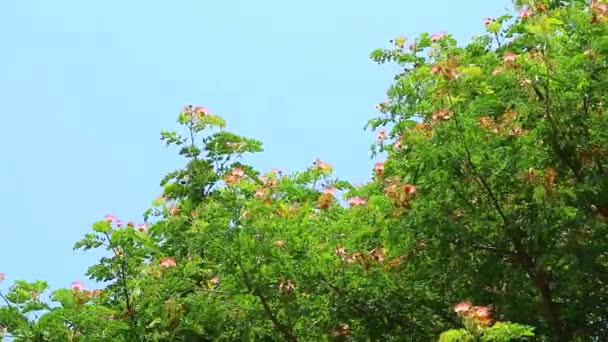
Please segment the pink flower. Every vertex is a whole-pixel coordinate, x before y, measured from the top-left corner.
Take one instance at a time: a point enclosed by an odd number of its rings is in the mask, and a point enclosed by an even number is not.
[[[355,206],[364,205],[367,203],[367,199],[362,198],[358,196],[357,196],[350,198],[348,202],[351,206]]]
[[[595,1],[591,4],[591,8],[603,14],[606,13],[608,13],[608,4],[606,4],[596,1]]]
[[[496,20],[490,17],[488,17],[484,19],[484,25],[486,25],[486,26],[491,24]]]
[[[411,195],[415,194],[417,190],[415,186],[410,184],[405,184],[403,188],[404,192],[409,195]]]
[[[531,80],[526,78],[526,79],[519,80],[521,81],[519,83],[522,87],[532,84],[532,81]]]
[[[148,225],[144,223],[143,224],[139,224],[137,228],[139,232],[144,232],[148,229]]]
[[[382,174],[384,171],[384,163],[380,162],[377,162],[374,167],[374,171],[378,174]]]
[[[472,306],[472,304],[470,302],[466,301],[458,303],[454,306],[454,310],[456,313],[460,313],[467,312]]]
[[[4,281],[6,278],[5,273],[0,272],[0,282]]]
[[[71,289],[77,291],[83,291],[85,288],[84,284],[82,282],[78,281],[75,281],[71,283]]]
[[[238,167],[232,170],[232,175],[238,177],[242,177],[245,173],[246,172],[242,169]]]
[[[279,284],[279,288],[282,292],[286,293],[290,293],[294,291],[296,286],[295,283],[290,280],[282,282]]]
[[[394,142],[394,146],[396,149],[400,149],[402,146],[403,142],[403,138],[401,135],[395,143]]]
[[[265,190],[263,189],[259,189],[255,191],[254,196],[256,198],[260,198],[265,196]]]
[[[209,113],[209,111],[205,108],[201,106],[196,106],[194,109],[194,113],[204,116],[207,116]]]
[[[330,168],[330,165],[324,162],[319,159],[317,159],[314,163],[317,169],[321,170],[325,170]]]
[[[334,195],[336,192],[336,188],[332,186],[328,186],[324,188],[323,193],[326,194]]]
[[[531,17],[533,13],[532,10],[526,7],[522,7],[520,11],[520,18],[525,19]]]
[[[176,262],[175,258],[171,257],[165,257],[160,260],[160,263],[161,267],[166,268],[176,266]]]
[[[378,141],[382,141],[386,139],[387,138],[387,134],[385,129],[383,128],[379,130],[376,137]]]
[[[409,47],[410,52],[411,51],[415,51],[416,50],[416,46],[415,44],[411,44]]]
[[[435,33],[430,36],[430,40],[433,42],[436,42],[443,38],[446,35],[443,33]]]
[[[117,219],[116,218],[114,215],[108,214],[109,215],[105,215],[103,219],[104,221],[112,223],[110,222],[112,222]]]
[[[431,72],[434,74],[436,74],[442,71],[442,67],[439,65],[435,65],[431,68]]]
[[[444,110],[441,110],[436,112],[432,115],[432,119],[435,120],[446,120],[450,119],[450,116],[448,112]]]
[[[486,320],[490,318],[491,312],[491,308],[484,306],[475,306],[470,308],[471,311],[473,315],[482,320]]]
[[[118,227],[120,227],[125,224],[124,223],[122,220],[118,219],[117,221],[116,219],[116,226]]]
[[[515,61],[518,56],[517,54],[511,53],[506,53],[503,57],[503,61],[506,63],[510,63]]]

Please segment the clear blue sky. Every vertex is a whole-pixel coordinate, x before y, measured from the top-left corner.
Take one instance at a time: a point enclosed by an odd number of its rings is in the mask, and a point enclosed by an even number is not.
[[[375,136],[361,129],[367,120],[375,115],[375,105],[383,100],[396,68],[376,65],[367,58],[374,48],[389,46],[388,40],[400,35],[412,37],[423,31],[448,31],[462,41],[483,30],[483,17],[501,15],[510,5],[510,0],[361,1],[317,0],[302,1],[106,0],[17,0],[0,2],[0,178],[3,182],[0,192],[0,272],[6,272],[8,285],[15,279],[47,279],[53,287],[69,286],[72,280],[83,280],[86,267],[95,261],[95,255],[72,251],[73,243],[88,232],[92,223],[111,212],[126,220],[140,220],[153,199],[160,194],[159,181],[169,171],[181,167],[182,161],[159,141],[159,130],[176,128],[175,117],[184,104],[203,105],[227,119],[231,131],[263,140],[266,151],[253,159],[253,164],[263,170],[277,167],[290,172],[307,167],[318,157],[334,165],[337,175],[355,182],[367,180],[372,170],[368,149]]]

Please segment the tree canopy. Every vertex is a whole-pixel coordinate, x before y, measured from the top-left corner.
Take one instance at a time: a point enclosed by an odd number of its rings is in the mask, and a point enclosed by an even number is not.
[[[358,187],[334,176],[331,164],[318,159],[307,169],[287,175],[276,169],[265,173],[241,162],[244,154],[262,152],[262,142],[226,131],[224,119],[201,106],[186,106],[178,116],[179,130],[161,132],[161,139],[186,159],[185,166],[162,179],[163,193],[145,214],[143,223],[125,222],[110,215],[93,224],[92,231],[74,245],[76,249],[106,251],[106,255],[88,269],[87,275],[102,287],[88,290],[80,283],[50,292],[49,302],[40,298],[50,291],[46,282],[17,281],[1,294],[0,331],[16,341],[198,341],[273,340],[300,341],[352,340],[421,341],[604,341],[608,339],[608,118],[606,109],[608,82],[608,2],[597,0],[523,0],[515,2],[516,14],[484,19],[486,31],[462,46],[448,33],[424,33],[413,39],[396,37],[389,48],[373,51],[370,58],[377,63],[396,63],[401,69],[367,128],[378,132],[371,152],[386,159],[373,167],[371,181]]]

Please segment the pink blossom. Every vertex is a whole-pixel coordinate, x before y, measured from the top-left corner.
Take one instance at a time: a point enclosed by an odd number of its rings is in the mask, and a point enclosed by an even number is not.
[[[467,312],[472,306],[472,304],[470,302],[466,301],[458,303],[454,306],[454,310],[456,313],[460,313]]]
[[[487,25],[485,26],[492,24],[495,20],[494,18],[488,17],[484,19],[484,25]]]
[[[4,281],[6,278],[5,273],[0,272],[0,282]]]
[[[443,38],[446,35],[443,33],[435,33],[430,36],[430,40],[433,42],[436,42]]]
[[[444,110],[441,110],[436,112],[432,115],[432,119],[435,120],[447,120],[451,117],[448,112]]]
[[[85,288],[84,284],[82,282],[78,281],[75,281],[71,283],[71,289],[77,291],[83,291]]]
[[[332,186],[328,186],[324,188],[323,193],[325,194],[329,194],[334,195],[336,192],[336,188]]]
[[[207,116],[209,113],[209,111],[205,108],[201,106],[196,106],[194,109],[194,113],[204,116]]]
[[[606,4],[596,1],[595,1],[591,4],[591,8],[603,14],[606,13],[608,13],[608,4]]]
[[[400,136],[396,142],[395,141],[394,146],[396,149],[400,149],[402,147],[403,141],[403,137]]]
[[[436,74],[442,71],[442,67],[439,65],[435,65],[431,68],[431,72],[434,74]]]
[[[116,220],[116,217],[113,215],[109,214],[104,216],[103,220],[107,222],[111,222],[110,223]]]
[[[143,224],[139,224],[137,228],[139,232],[144,232],[148,229],[148,225],[144,223]]]
[[[405,184],[403,188],[404,192],[409,195],[411,195],[415,194],[417,190],[415,186],[410,184]]]
[[[387,138],[387,134],[385,129],[383,128],[379,130],[376,137],[378,141],[382,141],[386,139]]]
[[[411,51],[415,51],[416,50],[416,46],[415,44],[411,44],[409,47],[410,52]]]
[[[520,11],[520,18],[525,19],[531,17],[533,13],[532,10],[526,7],[522,7]]]
[[[238,167],[237,167],[232,170],[232,175],[238,177],[242,177],[245,173],[246,172],[242,169]]]
[[[321,170],[325,170],[330,168],[330,165],[324,162],[319,159],[317,159],[314,164],[315,165],[317,169]]]
[[[260,198],[265,196],[265,190],[263,189],[259,189],[255,191],[254,196],[256,198]]]
[[[489,319],[491,314],[491,309],[490,307],[482,306],[475,306],[470,308],[470,309],[475,316],[480,319],[485,320]]]
[[[358,196],[356,196],[351,198],[350,198],[348,202],[351,206],[365,205],[367,203],[367,199],[362,198]]]
[[[117,221],[116,219],[116,226],[119,227],[120,227],[124,225],[124,222],[122,220],[118,219]]]
[[[517,54],[511,53],[506,53],[503,57],[503,61],[506,63],[514,62],[518,56]]]
[[[175,258],[171,257],[165,257],[160,260],[160,263],[161,267],[166,268],[176,266],[176,262]]]
[[[374,171],[379,174],[382,174],[384,171],[384,163],[381,162],[377,162],[374,167]]]

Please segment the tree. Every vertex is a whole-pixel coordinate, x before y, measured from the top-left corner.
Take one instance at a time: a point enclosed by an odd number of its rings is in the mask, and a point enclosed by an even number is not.
[[[394,38],[392,48],[373,51],[372,59],[380,63],[395,62],[404,68],[388,91],[388,100],[378,106],[381,115],[369,121],[369,127],[379,130],[372,152],[388,154],[385,162],[375,164],[371,181],[359,187],[332,176],[332,166],[320,159],[302,172],[286,175],[276,170],[265,173],[241,162],[240,155],[262,152],[262,142],[225,131],[225,121],[202,107],[185,106],[177,119],[184,132],[162,132],[161,138],[187,159],[186,166],[162,179],[163,194],[145,214],[143,223],[126,223],[110,214],[93,225],[93,231],[75,244],[78,249],[104,249],[108,254],[86,272],[104,288],[88,291],[80,282],[52,293],[49,304],[40,299],[49,286],[43,282],[16,282],[2,298],[7,305],[0,307],[0,325],[18,341],[129,341],[336,340],[439,341],[604,340],[608,337],[608,250],[606,242],[608,207],[606,167],[608,158],[606,107],[608,4],[598,1],[518,1],[519,17],[485,18],[486,33],[460,48],[449,34],[422,34],[406,48],[406,37]]]

